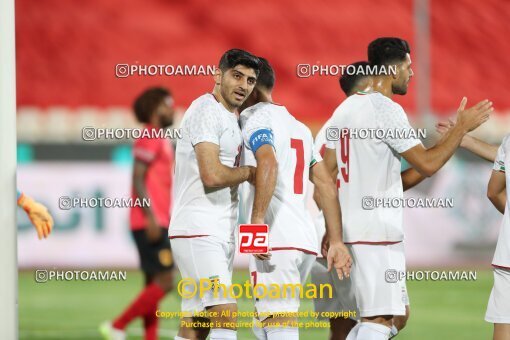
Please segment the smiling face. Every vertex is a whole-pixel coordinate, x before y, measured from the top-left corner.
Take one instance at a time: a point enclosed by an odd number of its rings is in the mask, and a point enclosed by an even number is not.
[[[228,69],[225,71],[217,70],[216,79],[220,86],[220,93],[227,106],[227,109],[234,110],[240,107],[254,89],[256,83],[257,75],[254,69],[240,64],[232,68]]]
[[[411,67],[411,60],[410,55],[411,54],[407,53],[404,61],[398,64],[397,65],[397,71],[395,75],[394,74],[394,79],[392,83],[392,90],[393,94],[401,95],[405,95],[407,92],[409,83],[411,78],[414,74]]]

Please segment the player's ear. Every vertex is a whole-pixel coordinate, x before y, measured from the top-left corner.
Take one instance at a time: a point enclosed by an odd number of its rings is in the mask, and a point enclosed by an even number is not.
[[[403,65],[399,64],[398,64],[396,68],[396,72],[389,72],[389,73],[394,80],[397,80],[399,78],[401,70],[401,66]],[[386,67],[388,67],[387,65]]]
[[[216,85],[220,85],[221,81],[222,72],[220,68],[216,67],[215,70],[213,78],[214,78],[215,82]]]

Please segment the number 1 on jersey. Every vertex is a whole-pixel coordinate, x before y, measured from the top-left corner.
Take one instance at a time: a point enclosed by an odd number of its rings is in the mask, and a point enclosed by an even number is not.
[[[294,175],[294,194],[303,194],[303,183],[304,161],[304,153],[303,140],[291,138],[291,148],[296,150],[296,165]]]

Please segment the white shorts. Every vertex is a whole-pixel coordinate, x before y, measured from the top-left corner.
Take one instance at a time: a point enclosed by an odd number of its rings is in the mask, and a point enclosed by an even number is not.
[[[496,268],[493,269],[494,277],[494,284],[489,299],[486,313],[485,320],[492,323],[501,323],[510,324],[510,269]]]
[[[399,279],[399,273],[405,273],[405,258],[403,241],[398,243],[387,245],[375,245],[357,244],[347,245],[351,253],[353,264],[351,270],[351,276],[357,303],[361,317],[369,317],[383,315],[405,315],[405,306],[409,304],[405,278]]]
[[[318,319],[329,319],[333,313],[343,312],[346,315],[342,317],[358,321],[359,319],[359,312],[357,308],[354,291],[351,280],[350,278],[339,279],[335,270],[333,268],[329,273],[327,270],[327,260],[324,258],[317,258],[312,267],[311,272],[311,282],[319,289],[323,285],[328,285],[332,287],[332,298],[326,296],[314,298],[314,310],[319,313]]]
[[[268,295],[271,289],[275,284],[279,288],[286,284],[299,285],[303,285],[303,296],[306,290],[305,283],[308,275],[315,260],[316,256],[296,250],[280,250],[271,252],[272,256],[270,260],[264,261],[259,260],[252,256],[250,257],[249,268],[253,285],[264,285],[267,290],[267,294],[261,287],[257,287],[257,296],[265,296],[256,299],[254,291],[255,308],[259,314],[259,320],[263,320],[273,313],[297,313],[300,305],[300,293],[297,289],[293,292],[291,288],[287,288],[285,298],[282,290],[278,297]]]
[[[236,300],[230,297],[228,289],[232,284],[233,261],[235,250],[235,245],[232,241],[228,243],[213,236],[203,236],[205,237],[183,238],[171,238],[171,247],[174,258],[182,278],[177,289],[181,289],[186,292],[182,295],[181,309],[183,313],[197,313],[203,311],[206,307],[231,303],[236,303]],[[207,289],[207,285],[213,287],[218,283],[220,288],[216,291],[213,289]],[[202,297],[200,297],[200,287],[204,287]],[[225,285],[228,291],[224,292],[221,285]]]

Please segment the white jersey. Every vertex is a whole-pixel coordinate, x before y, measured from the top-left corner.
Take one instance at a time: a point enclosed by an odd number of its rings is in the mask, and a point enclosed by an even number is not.
[[[510,172],[506,173],[505,169],[506,165],[510,164],[510,135],[507,135],[503,140],[501,145],[498,150],[493,169],[497,171],[505,172],[506,182],[507,201],[506,203],[505,210],[496,248],[492,264],[495,266],[510,268],[510,210],[509,212],[510,204],[508,200],[510,196]]]
[[[243,111],[240,117],[244,146],[241,161],[243,165],[256,165],[254,153],[262,144],[271,144],[274,148],[278,165],[277,183],[265,217],[265,223],[269,225],[269,246],[274,250],[296,249],[314,253],[318,253],[316,232],[310,215],[306,207],[306,201],[309,178],[309,168],[322,159],[319,154],[314,152],[312,135],[309,129],[290,114],[284,106],[266,102],[257,104]],[[242,215],[247,217],[248,223],[253,205],[254,193],[254,186],[244,184],[242,188]]]
[[[183,236],[212,235],[229,242],[234,239],[234,233],[237,222],[238,204],[238,196],[237,187],[215,188],[208,188],[203,185],[200,176],[194,146],[202,142],[207,142],[217,144],[220,150],[219,157],[222,164],[229,167],[238,166],[242,141],[237,115],[229,111],[210,94],[205,94],[194,101],[186,111],[181,125],[182,133],[182,138],[177,141],[175,162],[174,197],[174,206],[172,211],[169,232],[169,236]]]
[[[392,199],[403,200],[403,189],[401,177],[401,158],[400,154],[421,143],[413,134],[406,115],[401,106],[378,92],[368,93],[359,93],[348,97],[335,111],[330,120],[330,130],[326,131],[327,148],[336,149],[339,174],[339,195],[343,221],[344,243],[361,243],[400,242],[404,238],[402,208],[394,207],[373,207],[379,199],[387,202]],[[364,139],[370,130],[378,132]],[[398,138],[398,134],[407,133],[406,138]],[[375,136],[380,138],[370,138]]]

